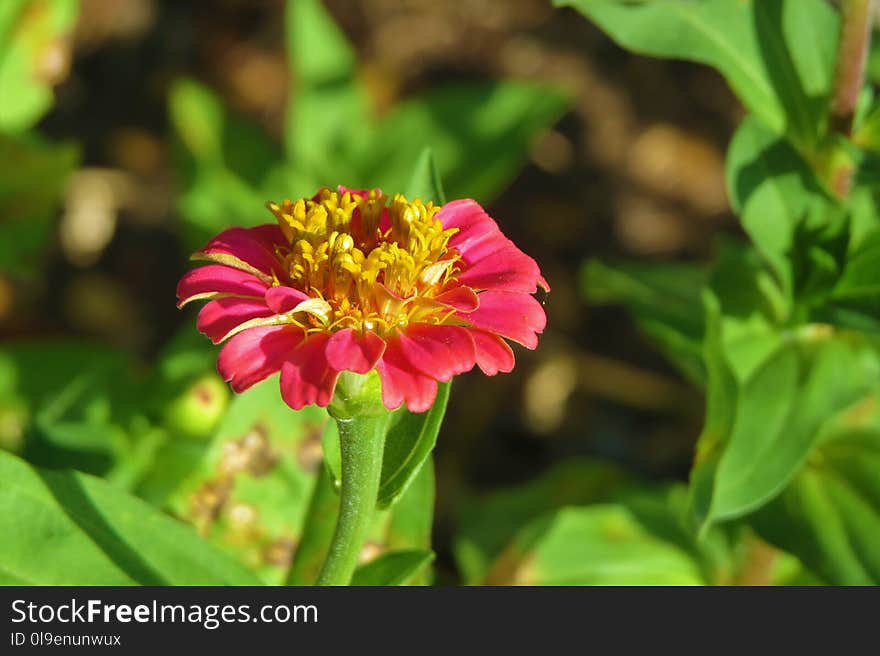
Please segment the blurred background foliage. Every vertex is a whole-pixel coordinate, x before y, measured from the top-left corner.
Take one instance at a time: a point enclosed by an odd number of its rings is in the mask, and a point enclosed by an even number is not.
[[[880,116],[866,90],[854,154],[834,140],[827,115],[837,36],[837,10],[825,0],[742,2],[719,0],[621,3],[614,0],[571,0],[586,17],[543,0],[258,0],[4,0],[0,13],[0,448],[27,460],[1,459],[0,527],[23,537],[0,554],[12,582],[311,583],[321,562],[335,513],[334,473],[323,466],[326,414],[314,408],[292,414],[269,381],[234,399],[214,370],[216,351],[194,328],[194,312],[174,309],[174,289],[189,253],[225,227],[269,222],[265,201],[312,194],[322,184],[408,189],[425,147],[430,146],[447,198],[473,197],[486,205],[508,235],[539,262],[554,291],[545,302],[550,324],[537,352],[518,351],[515,373],[486,380],[478,372],[457,378],[433,458],[378,518],[357,579],[360,583],[626,584],[878,582],[880,547],[876,390],[880,360],[867,332],[823,340],[823,325],[877,333],[875,154]],[[36,571],[29,559],[47,526],[70,537],[68,547],[88,573],[70,581],[54,564]],[[853,189],[843,204],[828,185],[828,172],[846,156],[859,161]],[[188,543],[162,514],[182,519],[210,542],[185,552],[203,565],[191,572],[174,555]],[[36,528],[19,519],[21,495],[47,520]],[[88,540],[96,516],[125,542]],[[686,19],[725,33],[719,42],[683,29]],[[830,503],[822,490],[856,480]],[[880,80],[880,55],[872,52],[868,71]],[[808,456],[829,466],[814,471],[801,466]],[[801,38],[803,25],[819,26],[814,39]],[[104,480],[53,471],[73,468]],[[303,540],[304,521],[316,530]]]

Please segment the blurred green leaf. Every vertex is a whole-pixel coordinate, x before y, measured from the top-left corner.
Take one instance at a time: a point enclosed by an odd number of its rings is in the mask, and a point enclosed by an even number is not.
[[[384,538],[385,547],[390,550],[411,549],[430,550],[432,546],[432,531],[434,519],[435,499],[435,480],[433,458],[429,456],[420,469],[417,475],[391,510]],[[426,567],[408,581],[409,585],[428,585],[433,577],[431,569]]]
[[[286,44],[290,67],[301,84],[318,85],[330,83],[352,77],[356,67],[356,54],[343,33],[323,6],[322,0],[288,0],[286,7]]]
[[[75,468],[104,475],[134,448],[134,438],[149,429],[139,407],[140,383],[129,359],[121,353],[97,344],[57,341],[28,341],[4,344],[0,349],[0,406],[11,404],[20,409],[17,422],[6,424],[0,434],[0,445],[19,452],[33,464],[53,468]]]
[[[33,274],[41,265],[40,258],[47,245],[51,224],[60,202],[68,177],[79,161],[79,148],[69,144],[55,145],[46,143],[33,136],[10,137],[0,134],[0,271],[20,275]]]
[[[404,585],[419,573],[433,561],[434,555],[432,551],[414,550],[389,551],[355,570],[351,585],[356,586],[397,586]]]
[[[264,208],[265,202],[275,196],[266,186],[280,160],[280,153],[259,128],[243,120],[228,115],[220,99],[213,91],[193,80],[184,78],[175,82],[169,94],[169,112],[174,129],[183,147],[177,151],[179,168],[184,175],[184,191],[179,200],[179,207],[185,222],[184,240],[188,249],[200,248],[211,236],[232,225],[252,226],[267,222],[270,216]]]
[[[406,187],[427,146],[433,149],[436,166],[454,197],[472,196],[485,201],[511,181],[524,162],[532,137],[560,117],[570,102],[555,89],[513,82],[462,84],[434,90],[401,103],[382,120],[375,119],[368,106],[366,90],[356,76],[356,54],[319,0],[305,0],[287,3],[286,26],[288,56],[294,79],[284,133],[286,159],[269,144],[259,130],[227,115],[216,95],[194,81],[182,80],[173,86],[168,109],[183,146],[179,166],[184,178],[179,207],[185,222],[185,242],[193,250],[228,225],[252,226],[269,220],[261,208],[267,200],[310,196],[320,186],[382,187],[393,192]]]
[[[863,237],[858,245],[837,265],[843,269],[826,295],[810,309],[810,315],[813,320],[825,322],[845,328],[873,334],[880,334],[880,274],[877,269],[880,264],[880,231],[874,230]]]
[[[83,474],[35,469],[16,457],[0,452],[0,529],[5,536],[0,545],[0,583],[9,585],[254,585],[260,582],[229,557],[217,551],[197,536],[191,529],[102,481]]]
[[[418,473],[394,507],[391,513],[385,536],[386,547],[391,550],[412,548],[427,549],[431,547],[435,494],[435,480],[433,460],[430,456],[420,469]]]
[[[568,507],[535,521],[520,531],[493,566],[487,578],[488,584],[525,585],[701,585],[706,583],[699,566],[686,550],[654,533],[626,506],[615,504],[599,504],[586,507]]]
[[[798,333],[782,340],[745,378],[734,376],[729,352],[725,351],[720,316],[710,303],[705,357],[709,365],[709,384],[707,420],[697,448],[696,464],[691,474],[691,513],[696,526],[703,531],[713,523],[739,517],[762,506],[780,493],[799,470],[816,444],[825,423],[845,408],[870,392],[876,385],[880,368],[876,354],[870,345],[832,336],[822,327],[806,327]]]
[[[64,71],[57,70],[58,65],[65,66],[71,55],[69,42],[79,10],[78,0],[5,0],[0,5],[0,99],[0,132],[20,132],[32,127],[40,117],[48,111],[53,102],[52,85]]]
[[[880,469],[880,414],[878,410],[878,398],[875,394],[848,408],[822,435],[818,447],[811,453],[805,466],[783,493],[748,519],[766,539],[796,555],[817,574],[832,585],[880,585]]]
[[[411,199],[420,198],[425,202],[432,201],[436,204],[446,204],[446,198],[433,150],[429,147],[423,149],[413,169],[407,185],[404,189],[404,195]]]
[[[712,297],[704,297],[704,304],[714,298],[720,316],[718,320],[723,326],[723,349],[737,379],[742,380],[778,346],[780,328],[788,322],[792,314],[791,302],[784,294],[777,279],[754,248],[737,240],[725,239],[719,242],[716,260],[709,287]]]
[[[314,585],[326,556],[334,532],[340,504],[338,492],[334,488],[329,468],[321,466],[314,486],[302,528],[302,537],[295,550],[291,566],[286,578],[286,585]]]
[[[563,506],[605,501],[629,482],[622,470],[610,464],[580,459],[569,459],[550,469],[523,485],[494,491],[481,497],[465,499],[462,504],[459,525],[454,544],[455,557],[465,584],[476,584],[485,577],[492,562],[521,527],[545,514]]]
[[[319,0],[291,0],[287,2],[286,19],[287,51],[290,68],[296,78],[288,108],[285,137],[288,159],[315,179],[315,186],[345,184],[349,185],[362,184],[356,177],[352,155],[353,140],[363,137],[372,127],[364,91],[355,79],[356,55],[346,38]]]
[[[624,262],[611,264],[597,260],[590,260],[582,267],[580,275],[581,289],[589,303],[598,305],[610,303],[622,303],[635,317],[640,327],[658,346],[664,354],[691,380],[698,383],[704,379],[701,349],[704,327],[703,313],[700,308],[700,292],[710,277],[707,268],[698,264]]]
[[[722,74],[747,108],[778,134],[786,132],[801,146],[808,147],[816,143],[824,131],[838,34],[838,16],[830,4],[821,0],[738,0],[553,0],[557,6],[572,6],[604,30],[621,46],[640,54],[694,61],[712,66]]]
[[[476,198],[486,202],[508,185],[525,162],[528,149],[535,135],[558,120],[569,106],[569,100],[555,88],[509,81],[499,81],[452,85],[435,89],[401,103],[378,125],[375,137],[366,142],[356,155],[363,175],[378,179],[377,184],[388,189],[404,189],[412,174],[413,166],[427,144],[431,149],[449,198]]]
[[[834,299],[872,299],[876,301],[880,298],[880,231],[876,231],[862,243],[860,247],[847,258],[844,269],[832,293]]]

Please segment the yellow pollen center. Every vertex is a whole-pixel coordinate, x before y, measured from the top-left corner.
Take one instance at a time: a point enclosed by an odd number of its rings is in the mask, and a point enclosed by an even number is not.
[[[433,300],[456,275],[459,256],[447,243],[457,229],[444,229],[436,214],[440,209],[431,202],[424,203],[418,198],[411,202],[398,193],[390,200],[378,190],[371,190],[366,198],[349,192],[339,193],[324,189],[316,199],[285,200],[281,205],[268,203],[288,244],[275,250],[290,280],[274,282],[300,290],[323,303],[305,305],[302,311],[292,313],[291,320],[309,330],[335,330],[350,328],[386,333],[412,322],[444,323],[453,313],[452,309]]]

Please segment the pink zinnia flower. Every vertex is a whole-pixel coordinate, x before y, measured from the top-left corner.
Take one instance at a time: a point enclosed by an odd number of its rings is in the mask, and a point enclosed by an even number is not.
[[[197,327],[215,343],[227,342],[218,357],[218,370],[238,393],[280,371],[281,395],[294,410],[313,403],[324,407],[331,401],[340,371],[366,373],[376,369],[381,380],[384,405],[391,410],[404,403],[413,412],[427,411],[435,399],[438,383],[478,366],[486,375],[512,371],[515,357],[505,338],[534,350],[547,321],[542,307],[532,296],[539,286],[549,289],[536,263],[502,234],[494,220],[473,200],[456,200],[441,207],[397,195],[390,200],[378,190],[366,191],[341,188],[336,192],[323,188],[313,198],[268,205],[278,222],[249,229],[232,227],[213,239],[192,257],[212,263],[186,273],[177,287],[179,307],[195,300],[210,299],[199,314]]]

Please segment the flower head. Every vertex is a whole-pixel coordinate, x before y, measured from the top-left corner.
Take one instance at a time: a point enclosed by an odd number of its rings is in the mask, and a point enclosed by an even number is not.
[[[412,412],[424,412],[433,404],[438,383],[478,366],[487,375],[513,370],[514,355],[505,338],[534,349],[547,321],[542,307],[532,296],[539,286],[548,289],[536,263],[503,235],[492,218],[473,200],[456,200],[441,207],[396,195],[390,199],[379,190],[353,190],[341,187],[336,192],[323,188],[313,198],[268,205],[278,223],[223,231],[192,257],[211,263],[187,272],[178,284],[179,307],[194,300],[210,299],[198,316],[198,328],[216,343],[226,342],[218,357],[218,370],[238,393],[279,371],[282,398],[296,410],[310,404],[328,406],[342,370],[363,374],[375,369],[381,379],[383,402],[390,410],[405,403]]]

